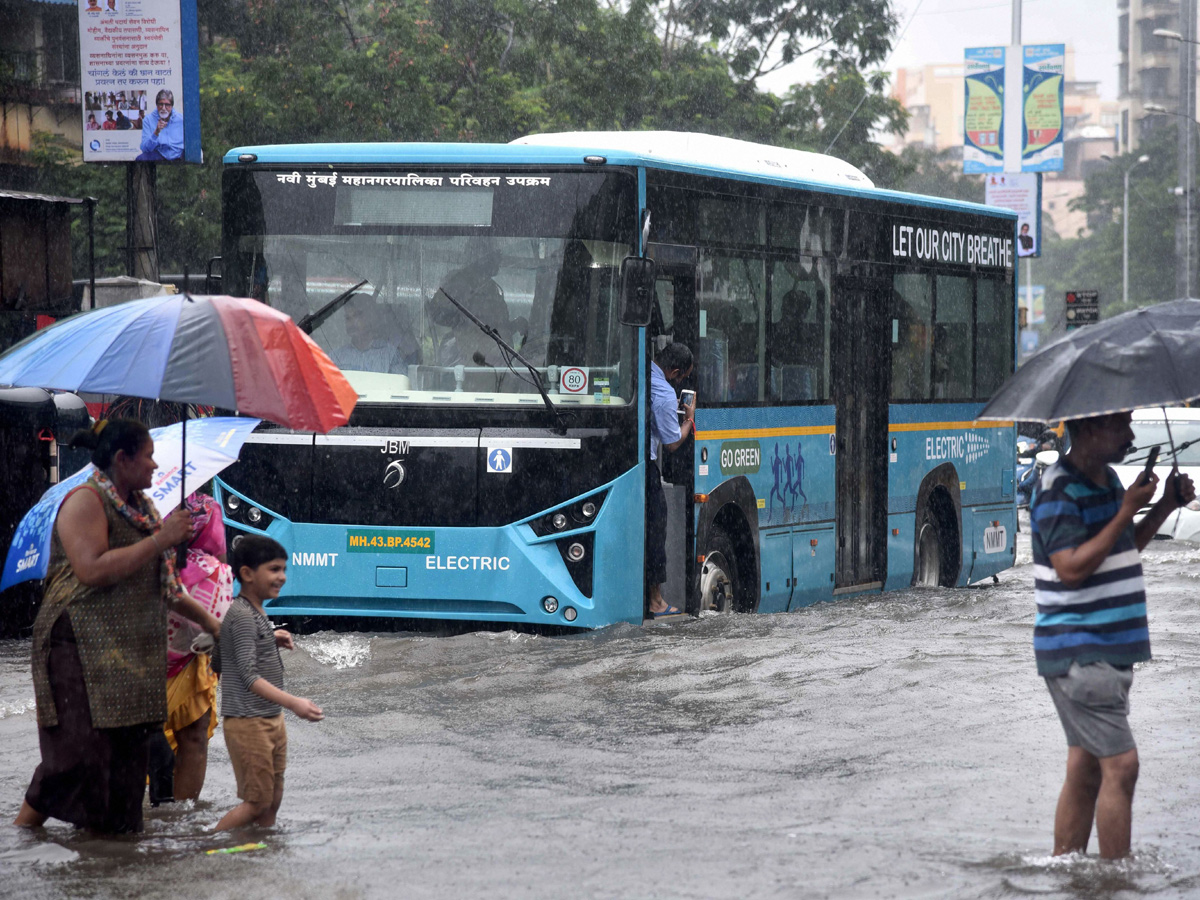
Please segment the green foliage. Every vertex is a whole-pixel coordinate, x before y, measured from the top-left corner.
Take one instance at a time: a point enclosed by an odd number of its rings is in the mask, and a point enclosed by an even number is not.
[[[956,148],[939,152],[922,146],[912,145],[904,148],[901,153],[893,157],[893,168],[886,178],[876,180],[877,185],[907,192],[982,204],[985,199],[983,176],[963,174],[961,152]]]
[[[536,131],[656,129],[698,131],[824,152],[828,146],[882,182],[895,183],[916,169],[882,151],[871,139],[880,132],[903,132],[907,114],[887,96],[885,75],[867,70],[885,60],[896,25],[891,0],[531,0],[199,0],[204,165],[158,166],[160,268],[164,272],[197,271],[219,251],[221,158],[230,148],[265,143],[340,141],[506,141]],[[46,191],[97,196],[97,243],[100,275],[124,271],[125,186],[123,166],[78,165],[52,147],[39,145],[38,170]],[[807,55],[823,73],[814,83],[795,86],[782,98],[758,89],[761,76]]]
[[[1043,257],[1033,262],[1033,282],[1046,286],[1047,334],[1062,331],[1063,297],[1067,290],[1090,289],[1100,290],[1101,316],[1106,317],[1131,309],[1175,298],[1175,229],[1177,202],[1172,192],[1179,181],[1176,150],[1177,133],[1173,122],[1147,132],[1137,153],[1120,156],[1087,177],[1085,194],[1074,203],[1074,208],[1087,213],[1091,233],[1081,237],[1047,235],[1043,243]],[[1129,221],[1129,306],[1122,305],[1123,173],[1130,170]],[[1150,157],[1148,161],[1131,168],[1142,154]]]

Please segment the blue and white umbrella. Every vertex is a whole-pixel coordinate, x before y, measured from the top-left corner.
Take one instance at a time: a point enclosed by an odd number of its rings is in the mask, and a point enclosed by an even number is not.
[[[191,420],[187,427],[186,461],[183,465],[183,423],[178,423],[150,430],[155,444],[155,455],[160,464],[146,493],[164,518],[178,505],[180,494],[187,496],[238,459],[243,442],[261,421],[255,418],[211,417]],[[8,552],[0,582],[0,590],[27,580],[45,578],[48,567],[52,529],[59,509],[67,494],[90,477],[94,467],[90,464],[48,490],[19,523]]]

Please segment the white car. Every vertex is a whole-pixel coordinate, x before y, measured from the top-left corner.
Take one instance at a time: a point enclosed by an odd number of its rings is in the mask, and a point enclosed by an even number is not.
[[[1200,486],[1200,408],[1167,408],[1166,413],[1160,408],[1134,411],[1132,421],[1135,449],[1130,454],[1126,464],[1113,466],[1126,489],[1142,474],[1148,453],[1153,446],[1161,446],[1155,471],[1160,480],[1159,487],[1151,503],[1156,502],[1162,496],[1163,486],[1175,460],[1171,458],[1172,438],[1177,454],[1179,469]],[[1172,538],[1200,543],[1200,501],[1193,501],[1168,517],[1156,534],[1156,538]],[[1170,440],[1168,436],[1167,420],[1170,426]],[[1146,513],[1144,508],[1136,520]]]

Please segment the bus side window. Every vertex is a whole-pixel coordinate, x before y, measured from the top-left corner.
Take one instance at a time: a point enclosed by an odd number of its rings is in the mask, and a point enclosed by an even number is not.
[[[895,275],[893,281],[892,326],[892,383],[891,397],[897,401],[918,401],[931,399],[932,329],[932,277],[926,274],[905,273]]]
[[[972,280],[964,276],[938,275],[936,282],[936,322],[933,334],[934,338],[932,363],[933,399],[964,400],[972,399],[973,366],[972,316],[973,290]]]
[[[827,371],[829,352],[829,316],[827,264],[822,260],[809,257],[796,260],[776,261],[772,267],[771,290],[772,303],[768,337],[771,365],[769,390],[771,398],[783,404],[828,399]]]
[[[761,258],[718,251],[706,251],[707,258],[699,293],[699,306],[705,318],[707,337],[701,339],[699,366],[699,390],[716,401],[751,402],[764,399],[765,323],[765,265]]]
[[[987,400],[1013,371],[1014,359],[1013,336],[1013,287],[1012,282],[997,278],[979,278],[976,287],[976,312],[977,330],[975,393],[976,399]]]

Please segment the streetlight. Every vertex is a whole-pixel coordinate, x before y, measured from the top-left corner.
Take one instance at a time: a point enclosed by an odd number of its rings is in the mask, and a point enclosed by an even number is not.
[[[1163,28],[1153,30],[1152,35],[1179,42],[1180,47],[1179,75],[1180,99],[1186,113],[1173,113],[1195,124],[1196,46],[1199,42],[1194,39],[1196,28],[1194,3],[1180,5],[1182,29],[1192,35],[1187,37],[1181,32]],[[1193,246],[1193,239],[1190,223],[1191,190],[1193,181],[1192,164],[1192,132],[1189,126],[1184,140],[1185,146],[1186,170],[1183,185],[1185,192],[1185,297],[1190,297],[1190,268]],[[1151,111],[1152,104],[1147,104],[1143,108]],[[1157,107],[1157,111],[1168,112],[1161,107]]]
[[[1124,307],[1128,307],[1128,282],[1129,230],[1128,226],[1129,222],[1128,210],[1129,204],[1129,183],[1131,171],[1139,165],[1148,162],[1151,157],[1143,154],[1130,165],[1123,170],[1124,187],[1123,208],[1123,255],[1122,259],[1123,287],[1122,301]],[[1107,154],[1101,154],[1101,158],[1115,165],[1115,159]]]
[[[1193,244],[1190,216],[1192,186],[1192,169],[1191,142],[1192,130],[1189,126],[1186,131],[1185,172],[1182,185],[1185,204],[1185,297],[1190,297],[1190,273]],[[1167,109],[1161,105],[1151,103],[1142,105],[1144,110],[1154,114],[1169,115],[1186,120],[1191,125],[1200,125],[1192,116]],[[1156,30],[1165,32],[1164,36],[1177,33],[1162,29]],[[1187,43],[1197,43],[1190,41],[1183,41]]]
[[[1186,38],[1179,32],[1167,29],[1154,29],[1152,33],[1155,36],[1161,37],[1185,43],[1190,43],[1195,44],[1200,42]]]

